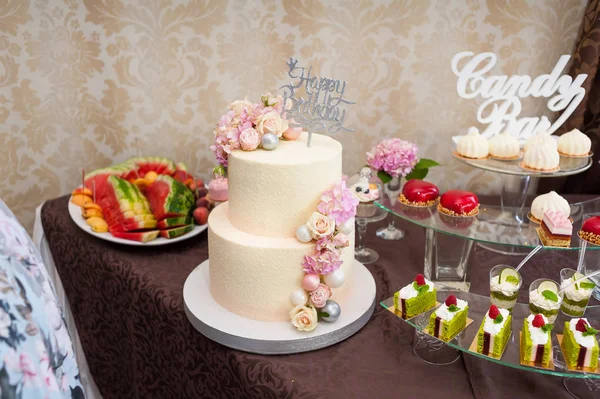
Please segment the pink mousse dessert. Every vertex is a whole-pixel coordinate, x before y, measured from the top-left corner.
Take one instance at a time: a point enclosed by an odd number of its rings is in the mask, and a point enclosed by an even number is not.
[[[228,179],[220,177],[213,180],[209,183],[208,190],[208,195],[210,200],[218,202],[223,202],[228,200]]]
[[[566,215],[560,211],[545,211],[543,217],[541,226],[538,230],[538,233],[543,245],[548,246],[569,247],[573,228],[572,224]]]

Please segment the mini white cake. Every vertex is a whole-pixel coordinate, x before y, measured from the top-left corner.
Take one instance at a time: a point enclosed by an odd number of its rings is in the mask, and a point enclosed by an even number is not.
[[[492,157],[504,159],[514,159],[519,157],[520,151],[520,144],[518,140],[514,137],[506,133],[502,133],[492,137],[488,140],[489,146],[489,155]]]
[[[479,130],[474,127],[470,127],[466,136],[461,137],[457,144],[457,150],[458,154],[464,157],[476,159],[486,158],[489,153],[489,145],[487,140],[479,134]]]
[[[560,154],[570,156],[585,156],[589,154],[591,149],[591,139],[586,135],[577,129],[573,129],[573,130],[560,136],[558,140],[558,150]]]
[[[565,199],[559,195],[555,191],[551,191],[551,192],[537,196],[533,201],[531,207],[531,213],[534,218],[541,222],[543,218],[544,212],[549,211],[559,211],[568,217],[571,211],[569,203]]]
[[[541,171],[554,171],[559,167],[560,157],[556,147],[550,144],[543,144],[529,147],[524,153],[522,165],[526,168]]]
[[[558,144],[557,140],[552,137],[552,136],[545,132],[540,132],[527,140],[524,146],[524,150],[527,151],[529,148],[544,145],[550,145],[557,150]]]

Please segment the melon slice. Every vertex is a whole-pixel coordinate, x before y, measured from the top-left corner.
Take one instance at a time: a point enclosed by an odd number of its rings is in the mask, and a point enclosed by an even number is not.
[[[111,232],[111,234],[117,238],[126,239],[128,240],[141,242],[145,243],[153,240],[157,238],[159,233],[158,229],[153,231],[137,232]]]
[[[184,226],[173,228],[166,230],[161,230],[160,233],[159,233],[161,237],[167,238],[169,239],[178,237],[188,233],[193,230],[194,226],[192,225],[187,225],[185,226]]]
[[[157,228],[160,229],[169,229],[173,228],[187,225],[192,224],[192,219],[189,217],[176,217],[172,218],[167,218],[162,220],[157,223]]]
[[[153,214],[159,221],[166,218],[183,217],[188,216],[194,203],[194,197],[192,192],[182,183],[174,179],[170,176],[164,175],[159,175],[155,181],[147,188],[146,193]]]

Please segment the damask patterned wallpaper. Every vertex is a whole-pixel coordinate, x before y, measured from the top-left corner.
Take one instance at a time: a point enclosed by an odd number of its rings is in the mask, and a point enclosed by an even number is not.
[[[0,195],[27,227],[32,228],[35,207],[43,200],[68,193],[79,183],[82,168],[88,171],[137,155],[161,155],[185,162],[194,174],[207,178],[214,162],[209,148],[213,127],[229,102],[244,97],[258,101],[261,92],[274,91],[285,83],[286,61],[291,55],[312,66],[320,73],[348,81],[347,97],[356,101],[347,124],[357,130],[337,137],[344,145],[344,171],[351,174],[364,164],[364,152],[383,138],[395,136],[418,142],[422,155],[448,164],[430,176],[444,188],[461,186],[482,193],[498,189],[499,177],[462,167],[452,160],[448,149],[450,137],[474,124],[477,102],[459,99],[449,61],[457,51],[495,51],[500,57],[496,72],[538,74],[550,71],[561,54],[571,54],[586,0],[396,0],[392,1],[228,0],[131,0],[0,0],[0,169]],[[524,103],[523,115],[537,116],[545,111],[544,101]]]

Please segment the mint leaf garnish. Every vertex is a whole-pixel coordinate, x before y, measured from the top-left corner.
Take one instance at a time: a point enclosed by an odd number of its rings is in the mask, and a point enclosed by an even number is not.
[[[585,336],[595,336],[598,332],[599,331],[590,326],[586,326],[586,332],[583,332],[582,335]]]
[[[575,288],[575,290],[579,290],[579,287],[577,282],[574,286]]]
[[[581,288],[586,289],[591,289],[595,288],[596,285],[594,283],[588,282],[581,282],[580,284]]]
[[[456,312],[461,309],[457,306],[453,304],[452,303],[449,307],[448,305],[448,311],[452,312]]]
[[[510,275],[506,277],[505,281],[506,281],[515,285],[518,285],[519,283],[519,279],[514,276]]]
[[[421,294],[428,291],[429,290],[429,286],[427,284],[423,284],[425,285],[418,286],[417,290],[419,294]]]
[[[503,320],[504,320],[502,315],[501,314],[497,314],[499,315],[494,319],[494,322],[495,324],[499,324],[503,322]]]
[[[558,302],[558,298],[557,294],[549,290],[546,290],[542,292],[543,297],[554,302]]]
[[[553,327],[553,325],[551,324],[546,324],[541,327],[542,331],[547,332],[552,331]]]

